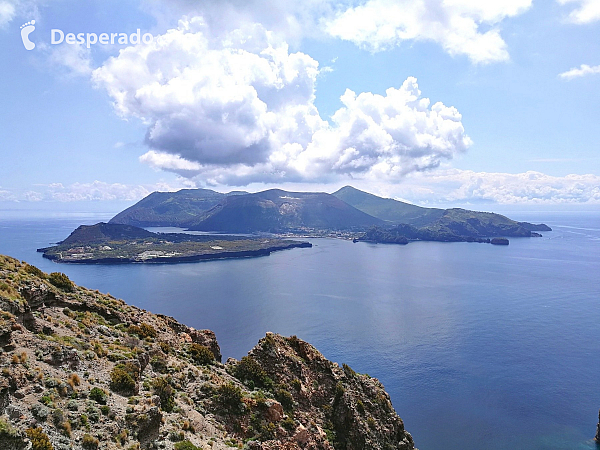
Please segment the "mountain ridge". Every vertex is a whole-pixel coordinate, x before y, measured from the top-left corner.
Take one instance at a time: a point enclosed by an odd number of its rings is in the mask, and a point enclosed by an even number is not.
[[[340,229],[349,229],[379,224],[383,224],[382,220],[371,216],[349,205],[331,194],[315,192],[291,192],[278,189],[271,189],[257,193],[225,198],[217,205],[207,212],[201,221],[189,230],[206,231],[252,232],[284,231],[288,229],[311,228]]]
[[[321,192],[291,192],[280,189],[271,189],[254,193],[235,192],[223,194],[208,190],[184,190],[173,193],[152,194],[114,217],[109,223],[122,223],[132,225],[139,223],[159,224],[163,226],[183,226],[191,230],[236,233],[287,232],[298,233],[318,230],[335,231],[365,232],[372,226],[387,228],[405,224],[421,229],[426,229],[428,234],[437,233],[473,238],[534,236],[536,231],[551,231],[547,225],[515,221],[499,214],[455,208],[445,209],[423,207],[392,199],[379,197],[346,185],[332,194]]]

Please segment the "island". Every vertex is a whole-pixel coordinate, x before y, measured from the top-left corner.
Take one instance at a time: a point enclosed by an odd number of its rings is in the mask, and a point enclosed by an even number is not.
[[[344,238],[354,240],[405,244],[417,240],[452,242],[480,242],[491,243],[492,238],[525,237],[539,237],[541,231],[552,231],[547,225],[516,221],[500,214],[455,208],[444,209],[423,207],[392,199],[380,197],[357,189],[350,186],[346,186],[331,194],[320,192],[292,192],[279,189],[271,189],[254,193],[236,191],[225,194],[205,189],[187,189],[176,192],[155,192],[113,217],[108,223],[141,226],[171,226],[206,232],[237,233],[269,233],[292,238],[300,236]]]
[[[268,237],[260,237],[197,235],[182,233],[155,233],[134,226],[115,224],[99,223],[95,225],[78,227],[68,238],[54,246],[37,249],[46,258],[57,262],[79,264],[115,264],[138,263],[178,263],[220,259],[268,256],[271,252],[296,248],[309,248],[313,246],[310,242]]]

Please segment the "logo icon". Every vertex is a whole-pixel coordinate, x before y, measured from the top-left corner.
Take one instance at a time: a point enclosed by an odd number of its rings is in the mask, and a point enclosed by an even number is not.
[[[35,20],[31,20],[31,21],[26,23],[21,26],[21,35],[24,46],[26,50],[33,50],[36,44],[30,41],[29,36],[35,29]]]

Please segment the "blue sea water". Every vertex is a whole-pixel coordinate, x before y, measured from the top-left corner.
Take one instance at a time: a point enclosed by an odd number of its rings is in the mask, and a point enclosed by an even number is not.
[[[0,219],[0,252],[25,260],[47,271],[64,271],[78,284],[108,292],[146,310],[170,315],[191,326],[215,330],[225,358],[243,356],[268,331],[297,336],[314,344],[328,358],[381,379],[420,450],[551,450],[592,449],[600,402],[600,212],[512,214],[517,220],[543,221],[555,229],[540,238],[512,239],[508,248],[483,244],[419,242],[405,246],[358,243],[331,239],[312,239],[314,248],[279,252],[262,258],[169,265],[86,266],[60,265],[43,259],[34,249],[65,238],[80,223],[95,223],[108,217],[88,216],[41,219]]]

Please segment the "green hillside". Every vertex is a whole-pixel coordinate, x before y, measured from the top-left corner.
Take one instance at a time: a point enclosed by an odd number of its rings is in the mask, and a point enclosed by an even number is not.
[[[333,194],[333,195],[358,209],[370,215],[391,223],[405,223],[419,227],[429,224],[440,218],[444,213],[444,209],[430,208],[425,208],[400,201],[387,198],[383,198],[357,189],[350,186],[345,186]]]

